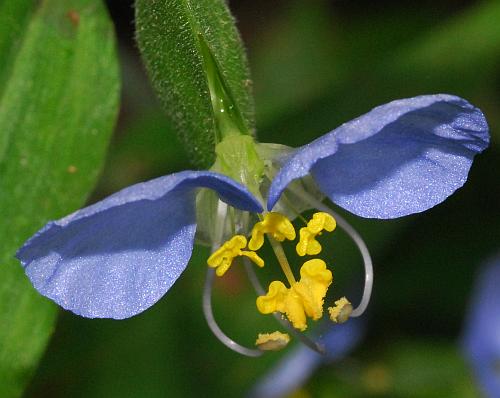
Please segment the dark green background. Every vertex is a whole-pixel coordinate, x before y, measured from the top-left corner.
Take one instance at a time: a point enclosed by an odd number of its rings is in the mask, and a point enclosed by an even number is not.
[[[480,263],[499,248],[500,204],[500,91],[500,1],[292,1],[230,1],[248,51],[254,84],[258,136],[262,142],[277,142],[297,147],[379,104],[398,98],[442,92],[462,96],[483,110],[491,124],[492,146],[476,159],[466,185],[444,203],[425,213],[390,222],[349,218],[366,239],[374,258],[376,279],[365,339],[346,360],[321,368],[296,397],[479,397],[458,345],[471,288]],[[121,321],[83,319],[62,310],[54,336],[25,397],[77,397],[97,398],[223,396],[243,396],[255,380],[280,359],[280,354],[270,354],[259,360],[240,357],[219,344],[206,327],[201,310],[201,292],[207,251],[196,249],[189,268],[166,296],[150,310],[132,319]],[[107,1],[119,36],[123,86],[121,113],[104,172],[91,202],[135,182],[191,167],[151,91],[133,40],[133,12],[131,2]],[[274,325],[255,312],[253,292],[242,274],[235,270],[216,292],[216,315],[225,329],[249,345],[257,333]],[[339,234],[327,251],[333,258],[339,295],[352,283],[358,287],[362,278],[359,261],[350,242]]]

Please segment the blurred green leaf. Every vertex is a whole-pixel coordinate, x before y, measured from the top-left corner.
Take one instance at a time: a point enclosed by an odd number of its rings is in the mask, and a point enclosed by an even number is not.
[[[151,111],[146,112],[135,120],[131,121],[121,135],[117,137],[111,144],[106,166],[96,191],[99,198],[106,196],[138,181],[142,181],[183,170],[189,167],[189,162],[175,134],[171,125],[159,108],[153,106]]]
[[[262,30],[258,32],[259,38],[251,52],[253,56],[250,60],[255,81],[256,106],[259,125],[265,125],[278,115],[294,110],[321,94],[326,94],[332,81],[342,79],[346,72],[342,67],[336,53],[339,44],[332,28],[332,22],[327,2],[323,0],[319,1],[305,2],[301,0],[289,1],[284,11],[268,30]]]
[[[18,1],[14,2],[5,0],[0,1],[0,16],[2,23],[0,26],[0,53],[2,56],[0,64],[0,94],[5,87],[5,83],[13,66],[17,50],[20,42],[19,37],[25,30],[29,22],[32,13],[35,6],[33,2],[27,1]]]
[[[462,96],[481,108],[488,118],[491,128],[491,133],[494,138],[500,136],[500,118],[497,111],[500,106],[497,85],[493,82],[497,81],[500,62],[500,2],[493,0],[487,0],[474,5],[417,38],[410,46],[395,54],[394,59],[380,64],[378,73],[384,73],[391,76],[389,84],[396,93],[401,82],[406,82],[415,93],[432,92],[448,92]],[[499,145],[499,140],[492,139],[492,145]]]
[[[497,72],[500,60],[500,2],[494,1],[484,1],[468,9],[417,38],[406,48],[382,67],[390,68],[390,64],[401,75],[417,72],[422,79],[432,80],[436,83],[443,82],[451,82],[463,89],[482,81],[487,76]]]
[[[249,129],[253,129],[254,121],[253,101],[251,96],[249,74],[244,51],[232,17],[223,0],[136,0],[136,12],[137,38],[142,55],[154,86],[167,112],[174,122],[178,133],[187,151],[191,161],[198,167],[210,167],[214,160],[214,145],[217,139],[216,123],[207,80],[209,76],[204,65],[203,46],[200,42],[200,33],[210,49],[219,67],[222,78]]]
[[[387,344],[375,350],[367,357],[356,359],[352,358],[321,370],[317,379],[311,381],[308,390],[312,391],[314,397],[342,397],[359,398],[363,397],[412,398],[439,398],[443,397],[470,398],[476,398],[478,394],[468,367],[456,344],[444,341],[392,340]],[[330,393],[335,390],[335,394]]]
[[[444,397],[468,397],[472,398],[477,396],[472,377],[458,346],[444,341],[423,342],[413,341],[393,342],[380,363],[382,370],[384,361],[388,366],[388,387],[396,396],[405,397],[439,398]],[[377,375],[369,365],[364,373],[365,380]],[[375,364],[375,371],[379,365]],[[377,383],[377,379],[370,382]]]
[[[14,259],[15,250],[49,219],[60,217],[82,205],[97,178],[117,113],[119,88],[118,70],[114,34],[106,11],[100,0],[80,0],[10,1],[0,2],[0,92],[0,212],[3,221],[0,225],[1,248],[0,319],[0,397],[13,397],[21,394],[52,332],[57,308],[37,293],[27,279],[19,262]]]
[[[338,18],[337,24],[331,27],[333,40],[326,40],[327,44],[318,44],[313,53],[306,57],[310,43],[320,42],[329,33],[326,29],[321,34],[319,18],[304,13],[304,20],[315,21],[314,27],[294,39],[294,54],[305,54],[293,60],[293,66],[286,65],[293,59],[272,55],[281,52],[279,39],[268,40],[263,51],[257,52],[255,80],[259,101],[257,108],[259,121],[263,121],[264,132],[259,131],[259,136],[266,136],[265,141],[286,142],[290,145],[301,145],[346,121],[390,100],[424,94],[442,92],[460,95],[483,109],[492,126],[492,133],[497,135],[500,130],[493,127],[498,121],[496,110],[499,106],[496,83],[500,62],[500,2],[488,0],[476,3],[431,24],[434,11],[429,8],[421,8],[416,18],[401,7],[368,17],[364,14],[353,14],[352,18],[344,20]],[[317,88],[307,96],[298,96],[298,89],[290,87],[281,98],[275,95],[274,86],[281,82],[272,76],[275,69],[282,70],[286,69],[296,70],[302,68],[301,87]],[[295,22],[296,16],[291,12],[286,14],[285,34],[291,25],[297,31],[300,22]],[[320,62],[329,62],[326,56],[330,52],[335,56],[329,68],[313,66]],[[270,102],[274,111],[270,114],[267,107],[260,104]],[[289,96],[294,98],[294,104],[289,103]],[[274,69],[269,66],[274,59]],[[315,7],[319,8],[322,2],[318,2]],[[259,65],[268,65],[266,70]],[[317,82],[322,82],[322,89]],[[306,64],[301,66],[294,63]]]

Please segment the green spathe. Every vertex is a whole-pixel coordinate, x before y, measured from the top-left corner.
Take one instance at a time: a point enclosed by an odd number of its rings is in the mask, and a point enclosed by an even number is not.
[[[215,123],[216,141],[219,142],[225,137],[237,134],[250,134],[250,131],[231,92],[231,90],[224,77],[220,66],[205,40],[203,34],[198,34],[199,43],[204,64],[204,69],[206,74],[210,95]]]
[[[136,0],[136,30],[138,45],[153,85],[166,111],[172,120],[176,131],[188,154],[190,161],[199,168],[208,168],[215,162],[215,146],[227,134],[253,133],[254,119],[254,109],[249,72],[246,57],[242,43],[225,1],[219,0]],[[230,103],[224,103],[222,109],[235,114],[236,118],[224,119],[215,116],[219,105],[214,106],[213,99],[230,99],[238,108],[231,108]],[[210,67],[212,60],[217,69]],[[212,84],[219,84],[218,88]]]

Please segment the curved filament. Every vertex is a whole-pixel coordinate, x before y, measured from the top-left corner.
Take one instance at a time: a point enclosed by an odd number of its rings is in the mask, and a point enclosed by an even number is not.
[[[303,198],[304,200],[309,202],[312,206],[321,211],[331,214],[336,220],[339,227],[346,232],[356,245],[363,259],[365,272],[365,283],[362,298],[359,304],[352,312],[350,316],[353,317],[359,317],[364,313],[369,303],[371,296],[373,284],[373,265],[371,257],[367,247],[365,243],[357,231],[341,216],[333,210],[303,190],[298,190],[292,189],[289,185],[289,188],[294,194]]]
[[[263,354],[263,351],[256,349],[251,349],[237,343],[226,335],[220,328],[214,318],[211,298],[212,296],[212,289],[215,277],[215,271],[212,269],[208,269],[206,276],[203,294],[203,310],[208,326],[216,337],[226,346],[234,351],[246,356],[257,357]]]
[[[212,303],[212,293],[215,276],[215,270],[208,267],[203,292],[203,312],[207,323],[213,334],[225,345],[234,351],[246,356],[255,357],[262,355],[264,351],[248,348],[237,343],[226,335],[221,329],[214,318]],[[213,253],[220,245],[223,239],[224,229],[226,221],[227,211],[227,204],[219,200],[218,202],[216,223],[214,232],[215,238],[211,248]]]

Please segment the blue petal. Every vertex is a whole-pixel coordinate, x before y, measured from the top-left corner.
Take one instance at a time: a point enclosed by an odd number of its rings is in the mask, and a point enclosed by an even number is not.
[[[184,270],[191,256],[196,225],[195,216],[195,188],[207,187],[215,190],[230,204],[241,209],[251,211],[262,211],[262,207],[246,189],[229,178],[215,173],[187,171],[152,180],[129,187],[93,205],[78,211],[60,220],[49,223],[25,244],[17,253],[28,276],[37,290],[63,307],[80,315],[93,318],[127,318],[147,309],[164,295]]]
[[[340,206],[360,216],[375,218],[393,218],[423,211],[441,202],[465,183],[474,155],[487,148],[489,141],[488,125],[481,111],[462,99],[454,96],[441,94],[415,97],[396,101],[377,107],[368,113],[343,125],[307,145],[300,148],[287,159],[271,185],[268,200],[268,209],[272,209],[283,191],[291,181],[311,173],[323,193]]]
[[[500,257],[496,257],[484,268],[478,279],[469,311],[464,338],[464,346],[480,385],[486,395],[492,397],[500,397],[500,376],[499,372],[500,358],[500,276]]]

